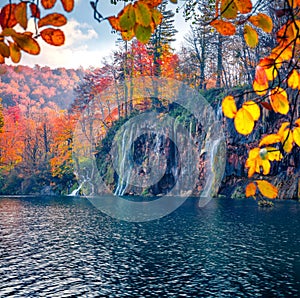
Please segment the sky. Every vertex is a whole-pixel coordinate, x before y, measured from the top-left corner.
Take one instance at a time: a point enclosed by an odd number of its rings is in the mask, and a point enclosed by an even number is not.
[[[112,29],[110,25],[107,21],[100,23],[93,19],[93,11],[88,0],[75,0],[75,9],[70,13],[64,13],[68,20],[67,24],[60,28],[64,31],[66,38],[65,45],[58,47],[51,46],[47,44],[40,38],[38,40],[41,47],[41,52],[38,56],[34,56],[24,53],[20,64],[32,66],[38,64],[42,66],[49,66],[53,68],[63,67],[68,68],[77,68],[82,67],[86,69],[89,67],[99,67],[104,58],[108,56],[119,47],[115,44],[120,35],[111,33]],[[172,45],[175,49],[179,49],[184,39],[189,30],[189,25],[185,23],[181,13],[175,14],[175,28],[179,31],[176,36],[176,42]],[[104,17],[115,15],[122,9],[123,5],[121,2],[118,6],[111,5],[109,0],[100,0],[101,12]],[[60,2],[58,0],[53,10],[62,12]],[[175,13],[176,5],[170,3],[169,6]],[[44,15],[50,13],[52,10],[44,11]],[[33,26],[33,22],[29,25]]]

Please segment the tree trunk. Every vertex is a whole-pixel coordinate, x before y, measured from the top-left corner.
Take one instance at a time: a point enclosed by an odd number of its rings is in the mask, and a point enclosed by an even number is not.
[[[223,46],[223,38],[219,33],[218,35],[217,52],[217,75],[216,84],[216,88],[220,88],[221,86],[221,81],[223,66],[222,62]]]

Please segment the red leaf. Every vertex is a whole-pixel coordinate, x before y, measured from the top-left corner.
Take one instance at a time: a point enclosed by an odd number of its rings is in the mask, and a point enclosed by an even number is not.
[[[42,39],[43,37],[44,41],[51,45],[58,46],[60,46],[64,44],[65,38],[63,31],[62,31],[59,29],[47,28],[40,32]]]
[[[37,18],[39,19],[40,17],[40,11],[36,4],[32,3],[30,5],[31,13],[32,17]]]
[[[0,24],[2,28],[2,29],[14,27],[17,23],[14,13],[16,6],[16,4],[7,4],[1,9],[0,18]]]
[[[67,12],[71,12],[73,10],[74,6],[74,0],[61,0],[63,6],[65,11]]]
[[[42,6],[46,9],[50,9],[55,5],[56,1],[57,0],[41,0]]]
[[[49,25],[55,26],[57,27],[65,25],[67,22],[67,20],[65,16],[61,14],[57,13],[52,13],[48,15],[39,20],[38,25],[40,27],[46,26]]]
[[[272,107],[269,103],[265,102],[261,102],[261,105],[266,109],[271,111],[274,109]]]

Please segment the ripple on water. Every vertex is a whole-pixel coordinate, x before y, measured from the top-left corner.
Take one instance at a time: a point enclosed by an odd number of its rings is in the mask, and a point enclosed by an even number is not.
[[[84,199],[59,198],[50,200],[39,198],[23,199],[1,198],[0,206],[0,297],[169,297],[295,297],[300,295],[300,254],[299,250],[300,212],[299,204],[289,202],[278,203],[271,212],[262,212],[250,201],[215,200],[203,209],[195,209],[193,203],[187,203],[171,215],[159,220],[145,223],[129,223],[116,221],[98,212]],[[289,224],[287,218],[294,223]]]

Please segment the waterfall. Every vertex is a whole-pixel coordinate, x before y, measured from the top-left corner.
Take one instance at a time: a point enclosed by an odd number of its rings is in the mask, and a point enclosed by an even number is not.
[[[79,191],[82,190],[82,192],[85,196],[89,195],[93,195],[95,190],[95,186],[92,179],[94,174],[94,167],[88,167],[90,168],[85,168],[81,169],[80,174],[78,173],[76,173],[76,175],[78,179],[79,186],[71,192],[68,196],[77,196],[79,195]]]
[[[199,207],[204,207],[211,199],[216,193],[218,186],[219,180],[223,177],[218,177],[218,173],[222,173],[225,172],[220,169],[225,167],[224,163],[220,164],[223,160],[221,155],[224,153],[225,149],[221,152],[220,151],[224,145],[223,138],[218,138],[206,145],[206,150],[209,154],[209,166],[206,173],[206,182],[203,190],[200,197],[199,203]]]
[[[217,106],[216,113],[216,118],[219,122],[223,117],[222,104],[222,100],[221,102],[220,100]]]
[[[67,195],[70,196],[78,196],[79,192],[82,187],[84,183],[84,181],[80,183],[80,185],[69,194]]]
[[[131,173],[132,168],[131,159],[131,149],[130,147],[132,143],[133,131],[134,130],[131,126],[131,128],[127,129],[126,128],[122,134],[122,143],[121,147],[118,151],[118,158],[119,162],[117,166],[117,170],[119,178],[118,179],[117,187],[114,193],[114,195],[121,196],[123,196],[129,184]],[[129,138],[128,135],[128,131],[129,133]]]

